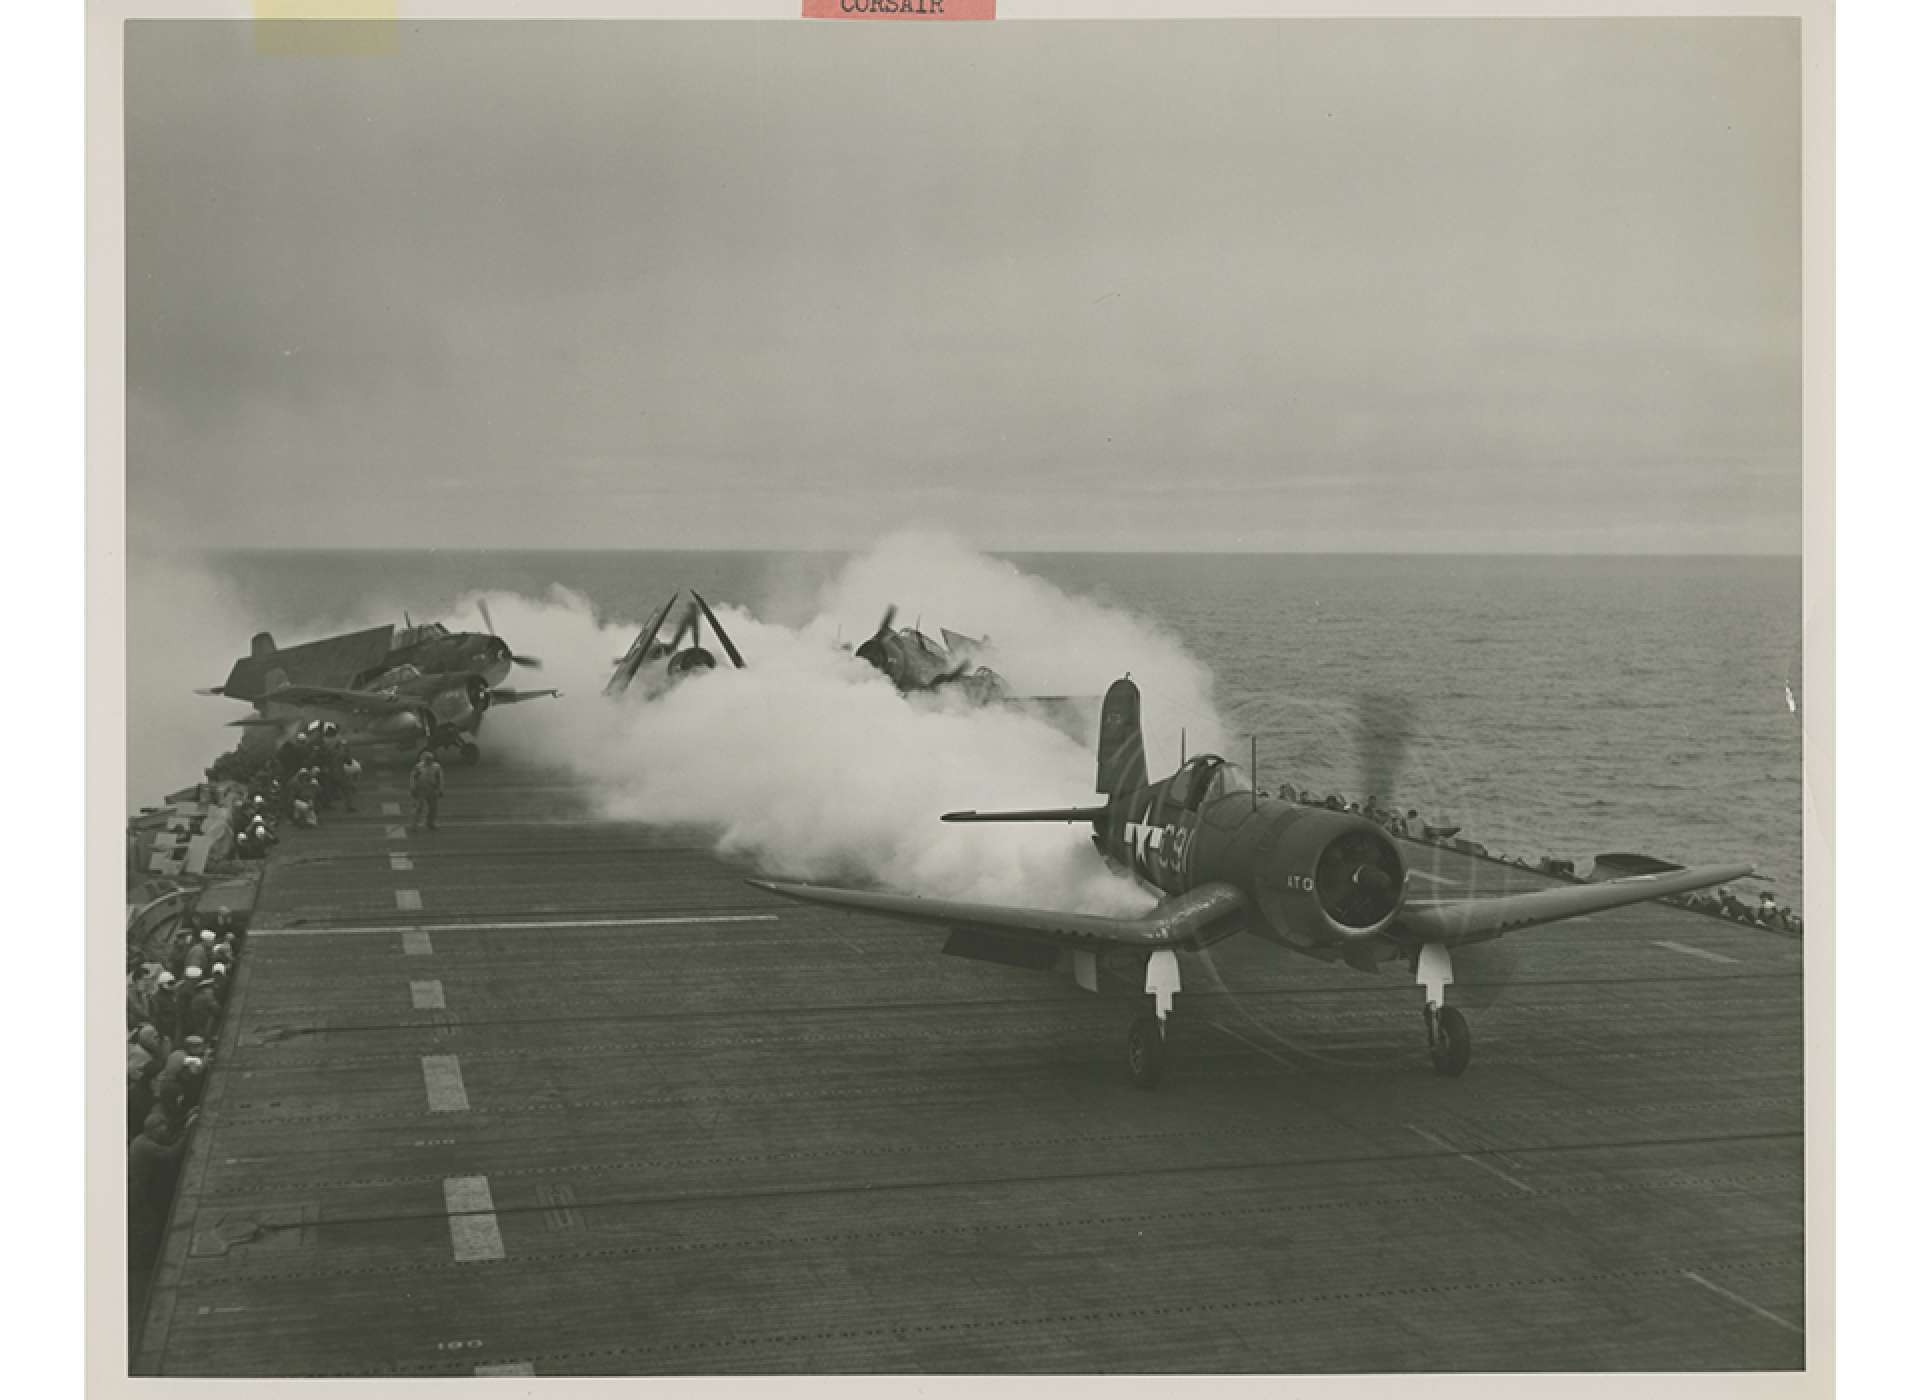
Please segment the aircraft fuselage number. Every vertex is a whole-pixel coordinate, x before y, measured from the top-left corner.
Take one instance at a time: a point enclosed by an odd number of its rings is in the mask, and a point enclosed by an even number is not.
[[[1157,857],[1163,869],[1183,869],[1192,832],[1181,828],[1153,826],[1145,823],[1127,823],[1125,835],[1135,868],[1146,868],[1151,858]]]

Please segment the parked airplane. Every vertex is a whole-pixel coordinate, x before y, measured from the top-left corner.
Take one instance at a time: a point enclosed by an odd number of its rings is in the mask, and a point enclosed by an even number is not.
[[[717,668],[716,658],[702,645],[701,624],[704,617],[735,669],[746,669],[746,663],[703,597],[696,590],[689,590],[692,597],[670,642],[658,643],[658,634],[679,597],[677,592],[650,618],[626,653],[614,662],[615,668],[602,693],[609,696],[624,695],[643,669],[664,662],[664,670],[651,690],[662,690],[695,673]],[[691,633],[691,645],[683,650],[681,644]]]
[[[476,736],[486,713],[495,706],[560,695],[557,690],[517,691],[494,687],[482,673],[423,674],[415,665],[402,665],[375,674],[364,689],[291,684],[275,672],[270,678],[279,681],[255,701],[261,715],[231,722],[237,727],[280,729],[284,738],[313,721],[334,721],[355,750],[388,748],[454,750],[464,762],[476,762],[480,754]]]
[[[269,631],[254,635],[249,654],[236,660],[225,683],[201,692],[257,703],[272,689],[288,682],[362,690],[377,689],[380,676],[406,665],[424,674],[478,675],[491,687],[505,682],[513,664],[538,669],[540,658],[515,653],[496,633],[484,598],[478,607],[489,631],[482,633],[454,633],[440,623],[384,625],[281,649]]]
[[[1096,991],[1101,968],[1145,955],[1144,986],[1155,1008],[1132,1023],[1128,1044],[1128,1072],[1141,1088],[1157,1085],[1167,1063],[1166,1030],[1174,996],[1181,988],[1179,956],[1242,932],[1317,959],[1375,972],[1381,963],[1405,961],[1426,994],[1424,1013],[1431,1061],[1441,1075],[1460,1075],[1467,1067],[1471,1044],[1466,1019],[1445,1001],[1457,950],[1475,947],[1513,931],[1729,882],[1754,873],[1749,865],[1722,865],[1419,907],[1405,903],[1407,874],[1400,849],[1382,827],[1356,814],[1300,805],[1257,793],[1239,768],[1212,754],[1189,759],[1169,778],[1150,783],[1140,723],[1140,692],[1128,678],[1110,686],[1101,715],[1096,790],[1108,798],[1103,806],[1028,811],[947,813],[945,821],[1087,822],[1102,855],[1166,896],[1153,911],[1136,919],[998,906],[762,880],[749,883],[795,900],[952,929],[945,951],[989,961],[1071,971],[1080,986]]]

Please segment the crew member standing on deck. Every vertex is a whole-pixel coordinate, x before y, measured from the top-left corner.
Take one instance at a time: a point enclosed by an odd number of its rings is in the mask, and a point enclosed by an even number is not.
[[[425,828],[431,830],[437,829],[437,810],[444,783],[444,773],[431,748],[423,750],[411,773],[409,785],[414,801],[414,815],[409,829]]]
[[[345,810],[349,812],[357,812],[357,799],[358,785],[362,771],[362,766],[346,747],[343,741],[342,749],[343,757],[339,771],[339,788]]]

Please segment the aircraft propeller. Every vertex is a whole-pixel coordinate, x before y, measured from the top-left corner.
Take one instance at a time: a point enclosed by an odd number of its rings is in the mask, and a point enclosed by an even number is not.
[[[478,609],[488,634],[498,645],[500,650],[513,664],[532,669],[541,669],[542,663],[538,657],[513,653],[498,633],[490,614],[490,610],[485,596],[478,599]]]
[[[701,644],[700,619],[698,609],[690,606],[683,610],[678,625],[666,647],[668,653],[678,652],[691,631],[693,645],[698,648]]]
[[[1390,805],[1405,760],[1408,741],[1416,726],[1415,706],[1404,698],[1375,693],[1362,696],[1356,706],[1365,791],[1383,805]],[[1455,982],[1449,1000],[1469,1009],[1488,1006],[1498,1001],[1519,968],[1518,948],[1503,937],[1454,947],[1452,957]]]

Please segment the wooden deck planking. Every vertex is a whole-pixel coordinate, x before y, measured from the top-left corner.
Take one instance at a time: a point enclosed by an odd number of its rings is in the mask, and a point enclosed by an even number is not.
[[[1729,1368],[1799,1366],[1804,1339],[1692,1276],[1794,1324],[1800,1321],[1800,980],[1797,942],[1664,908],[1628,910],[1523,937],[1522,977],[1474,1021],[1476,1065],[1459,1082],[1426,1069],[1416,994],[1400,968],[1374,979],[1236,939],[1187,973],[1173,1075],[1155,1096],[1131,1090],[1119,1063],[1129,1005],[1042,976],[938,957],[939,936],[771,901],[683,834],[584,824],[577,793],[486,769],[452,771],[442,830],[395,843],[372,812],[293,838],[276,857],[262,911],[282,932],[253,941],[136,1369],[176,1374],[472,1374],[476,1365],[531,1362],[539,1373]],[[503,1259],[458,1262],[444,1183],[484,1177]],[[1544,881],[1449,852],[1418,852],[1449,884],[1415,881],[1414,897],[1454,897]],[[712,914],[772,913],[773,923],[469,931],[461,923]],[[421,1072],[423,1057],[457,1056],[468,1111],[431,1112]],[[410,984],[437,979],[446,1009],[416,1009]],[[431,929],[432,954],[407,955],[399,927]],[[1659,939],[1718,953],[1728,964],[1674,955]],[[421,892],[419,912],[393,909],[401,886]],[[396,931],[328,934],[343,922]]]

